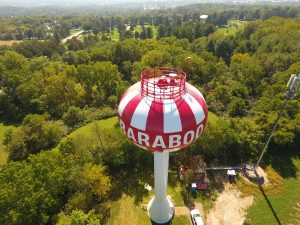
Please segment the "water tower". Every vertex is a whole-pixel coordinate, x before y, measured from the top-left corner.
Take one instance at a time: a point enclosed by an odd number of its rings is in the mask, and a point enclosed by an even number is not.
[[[206,125],[208,113],[206,103],[201,93],[193,86],[186,82],[186,75],[181,69],[167,68],[164,67],[145,70],[141,73],[141,81],[136,83],[126,91],[121,100],[118,108],[120,125],[128,139],[139,147],[154,152],[154,185],[155,195],[150,201],[147,208],[150,217],[152,221],[158,224],[165,224],[171,221],[174,214],[174,207],[170,199],[167,195],[169,153],[179,150],[195,142],[202,133]]]

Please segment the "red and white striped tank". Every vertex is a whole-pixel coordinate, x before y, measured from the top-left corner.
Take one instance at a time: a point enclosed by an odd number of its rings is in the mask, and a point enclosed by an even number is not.
[[[195,142],[202,133],[206,125],[208,113],[206,103],[200,91],[190,84],[186,82],[186,74],[179,69],[163,68],[156,68],[143,71],[141,75],[141,82],[136,83],[126,91],[121,100],[118,108],[120,125],[128,139],[140,147],[152,151],[177,151]]]

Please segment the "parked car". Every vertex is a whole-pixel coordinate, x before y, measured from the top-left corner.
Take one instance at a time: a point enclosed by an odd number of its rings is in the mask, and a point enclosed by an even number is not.
[[[195,209],[194,209],[190,211],[191,218],[193,225],[204,225],[204,223],[200,213],[199,210]]]

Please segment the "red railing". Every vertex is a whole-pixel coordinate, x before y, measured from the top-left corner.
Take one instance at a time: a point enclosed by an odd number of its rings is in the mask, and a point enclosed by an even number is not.
[[[141,74],[141,92],[143,96],[147,96],[156,99],[172,99],[181,98],[186,92],[186,75],[181,69],[161,67],[156,67],[156,68],[144,70]]]

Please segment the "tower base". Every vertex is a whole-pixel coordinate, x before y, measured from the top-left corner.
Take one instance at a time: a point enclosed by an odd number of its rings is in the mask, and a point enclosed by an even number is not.
[[[151,224],[154,225],[171,225],[172,223],[173,218],[172,216],[171,220],[165,223],[161,224],[162,223],[157,223],[151,220]]]
[[[153,197],[148,204],[147,208],[149,217],[150,217],[152,224],[153,225],[169,225],[172,220],[174,216],[174,212],[175,212],[173,203],[171,201],[169,196],[168,196],[163,200],[165,201],[160,201]]]

